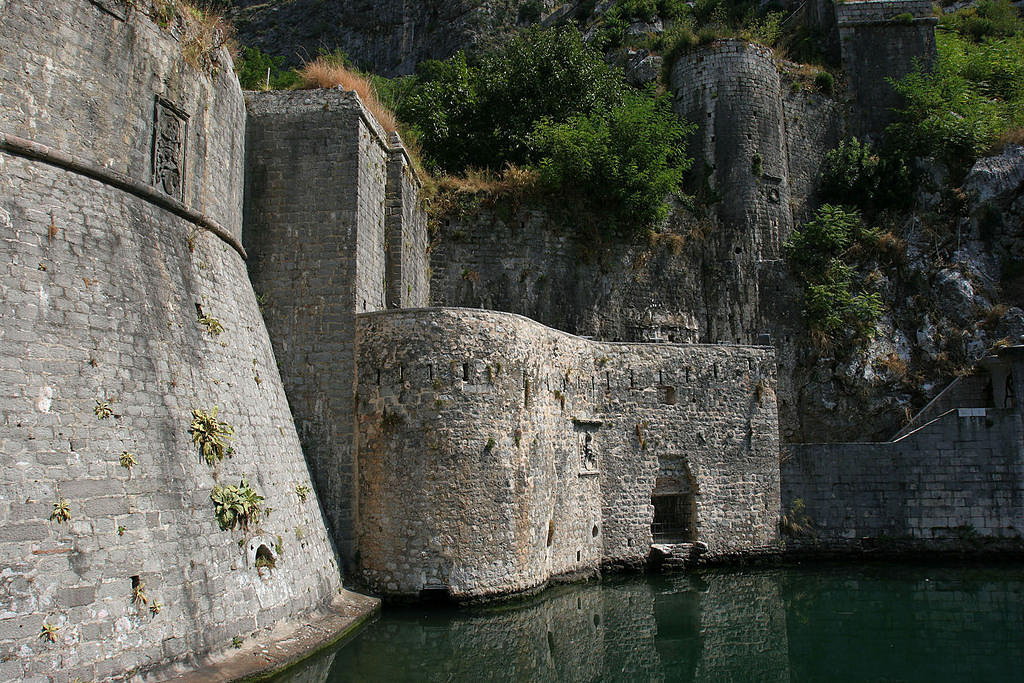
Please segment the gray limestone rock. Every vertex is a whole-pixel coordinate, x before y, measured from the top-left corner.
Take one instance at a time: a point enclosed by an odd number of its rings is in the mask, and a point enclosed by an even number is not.
[[[1000,155],[979,159],[970,170],[964,181],[963,187],[977,204],[999,199],[1019,190],[1024,182],[1024,146],[1016,145],[1008,145]]]

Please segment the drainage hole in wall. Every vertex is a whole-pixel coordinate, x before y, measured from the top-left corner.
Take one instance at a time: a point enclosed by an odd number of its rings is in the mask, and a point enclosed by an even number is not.
[[[254,566],[258,569],[263,568],[267,568],[271,569],[275,567],[276,561],[272,552],[268,546],[262,543],[256,550]]]
[[[581,551],[577,551],[576,556],[576,561],[579,562],[581,561]]]
[[[553,520],[549,520],[548,531],[546,544],[549,548],[552,544],[555,530],[555,525]]]
[[[599,527],[595,524],[592,529],[592,537],[596,538],[598,536],[599,532]]]

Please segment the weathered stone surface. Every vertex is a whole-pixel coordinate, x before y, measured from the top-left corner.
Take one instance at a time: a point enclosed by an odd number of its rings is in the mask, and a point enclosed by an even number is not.
[[[770,347],[598,343],[562,333],[515,315],[463,309],[426,309],[357,315],[359,479],[358,543],[362,578],[377,591],[416,596],[421,590],[440,589],[464,599],[530,589],[556,576],[594,572],[602,563],[637,564],[645,561],[652,541],[654,489],[691,492],[696,539],[706,542],[709,555],[756,550],[777,540],[778,438],[774,392],[774,359]]]
[[[973,200],[980,204],[994,200],[1004,198],[1007,194],[1019,192],[1024,181],[1024,145],[1008,145],[1000,155],[980,159],[973,165],[963,182],[963,189],[972,195]]]
[[[950,539],[969,540],[975,537],[1006,537],[1020,540],[1024,531],[1024,429],[1020,399],[1024,387],[1020,346],[985,359],[977,377],[967,377],[948,389],[892,441],[879,443],[805,444],[786,447],[782,462],[783,508],[790,511],[799,499],[821,540],[873,538]]]
[[[123,678],[231,645],[232,636],[249,634],[275,618],[298,617],[331,598],[339,584],[338,570],[315,497],[299,502],[294,486],[311,484],[265,329],[240,255],[227,242],[156,205],[93,178],[4,151],[0,153],[0,245],[5,265],[0,290],[0,557],[4,557],[0,586],[0,654],[6,678],[21,680]],[[243,97],[229,69],[215,77],[197,72],[183,60],[181,43],[138,11],[128,11],[123,20],[85,0],[34,3],[10,0],[0,8],[0,36],[6,45],[0,60],[0,129],[78,156],[147,184],[153,183],[155,108],[168,101],[189,121],[178,160],[180,201],[240,235]],[[257,529],[282,544],[274,571],[248,569],[239,542],[258,530],[221,531],[209,495],[215,483],[236,483],[244,476],[275,511]],[[201,460],[189,436],[190,410],[214,407],[236,429],[232,457],[211,468]],[[197,305],[225,328],[215,337],[197,323]],[[132,605],[133,576],[143,584],[149,605]],[[51,521],[53,505],[66,498],[71,521]],[[59,627],[56,644],[38,638],[44,622]],[[94,412],[99,401],[109,401],[113,415],[103,420]],[[128,450],[138,461],[129,471],[118,460]],[[292,531],[299,525],[306,530],[301,542]],[[158,600],[159,615],[148,610]]]
[[[483,40],[494,40],[517,25],[521,3],[517,0],[430,0],[414,3],[393,1],[347,0],[290,0],[268,3],[257,0],[233,0],[232,18],[242,42],[285,57],[292,66],[315,57],[317,49],[340,50],[362,67],[387,76],[410,74],[419,62],[428,59],[444,59]],[[546,1],[549,10],[555,3]]]
[[[249,267],[255,288],[265,298],[264,311],[302,444],[324,503],[334,540],[346,564],[355,554],[353,531],[355,511],[353,394],[356,371],[353,318],[357,312],[384,310],[387,305],[423,305],[428,295],[425,217],[416,200],[418,184],[403,148],[392,145],[378,123],[365,111],[355,93],[329,90],[248,94],[247,150],[248,170],[245,198],[245,243],[250,253]]]

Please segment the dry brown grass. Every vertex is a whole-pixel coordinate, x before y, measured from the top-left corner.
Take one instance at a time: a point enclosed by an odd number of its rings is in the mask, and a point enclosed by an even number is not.
[[[1001,320],[1009,310],[1009,306],[1005,304],[996,304],[987,310],[982,321],[982,326],[989,331],[995,330]]]
[[[1008,129],[997,138],[986,152],[986,155],[991,156],[1001,154],[1008,145],[1020,145],[1024,146],[1024,128],[1020,127]]]
[[[356,92],[363,104],[372,114],[387,133],[398,131],[398,124],[393,112],[383,105],[370,81],[361,74],[342,65],[328,57],[319,57],[306,63],[298,71],[301,81],[301,88],[308,89],[340,87],[347,90]]]
[[[884,370],[892,377],[896,379],[906,379],[908,371],[908,364],[896,353],[890,353],[882,359],[875,361],[874,365],[876,369]]]
[[[509,164],[500,173],[490,170],[468,169],[463,176],[442,175],[436,179],[438,190],[467,194],[490,196],[520,196],[535,188],[539,179],[538,171]]]
[[[237,45],[234,40],[234,28],[221,13],[202,0],[131,0],[127,6],[144,11],[158,26],[181,36],[182,53],[186,62],[199,71],[215,76],[228,66],[220,52],[223,47],[232,59],[237,58]]]

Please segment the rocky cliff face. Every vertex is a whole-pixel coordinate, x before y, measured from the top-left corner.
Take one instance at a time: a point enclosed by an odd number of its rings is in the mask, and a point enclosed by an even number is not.
[[[319,49],[343,51],[360,67],[388,76],[410,74],[421,60],[447,58],[457,51],[486,40],[497,40],[520,21],[521,0],[430,0],[415,2],[408,0],[387,0],[380,2],[365,0],[283,0],[276,2],[257,0],[234,0],[230,15],[242,43],[275,55],[284,55],[292,65],[314,57]]]

